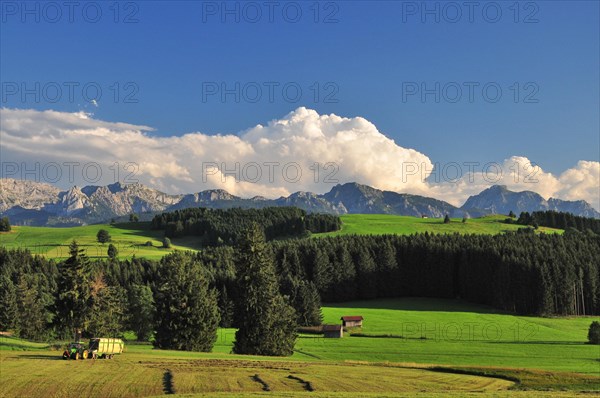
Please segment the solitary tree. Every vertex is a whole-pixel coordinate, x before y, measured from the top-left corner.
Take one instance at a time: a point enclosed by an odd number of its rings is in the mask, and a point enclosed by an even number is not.
[[[515,213],[511,210],[508,215],[510,218],[516,218],[516,217]]]
[[[129,221],[132,222],[138,222],[139,220],[139,219],[138,215],[137,215],[133,213],[129,215]]]
[[[11,227],[10,222],[8,217],[4,217],[0,219],[0,232],[7,232],[11,230]]]
[[[166,237],[164,237],[162,241],[162,247],[165,248],[171,248],[171,242],[170,238]]]
[[[588,340],[590,344],[600,344],[600,322],[596,321],[593,321],[590,326],[589,328],[588,335]]]
[[[116,246],[111,243],[108,247],[107,254],[110,259],[116,259],[118,255],[118,250]]]
[[[444,218],[444,222],[445,224],[450,223],[450,219],[448,214],[446,214]]]
[[[237,286],[240,293],[238,310],[239,327],[233,349],[234,353],[243,354],[284,356],[292,354],[296,338],[296,315],[294,310],[286,301],[279,291],[274,261],[266,245],[265,239],[262,229],[254,222],[246,232],[238,247],[237,276]]]
[[[98,242],[103,244],[111,241],[111,237],[108,231],[104,229],[100,229],[97,233],[96,237]]]

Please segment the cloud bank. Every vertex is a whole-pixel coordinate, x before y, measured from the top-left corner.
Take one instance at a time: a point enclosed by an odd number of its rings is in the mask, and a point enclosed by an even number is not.
[[[334,184],[354,181],[382,189],[435,197],[460,206],[467,197],[495,184],[507,185],[510,190],[533,190],[546,198],[553,197],[569,200],[586,200],[600,211],[600,162],[583,160],[559,175],[554,175],[531,163],[525,156],[514,156],[500,163],[435,165],[425,154],[399,145],[377,130],[376,126],[361,117],[346,118],[335,115],[319,115],[316,111],[300,107],[282,118],[243,131],[236,135],[211,135],[195,132],[179,136],[153,136],[151,127],[93,119],[89,114],[0,108],[0,152],[2,164],[2,177],[33,179],[66,188],[72,185],[104,185],[120,180],[126,182],[138,181],[169,193],[187,193],[220,187],[233,194],[246,197],[257,196],[276,197],[298,191],[327,192]]]

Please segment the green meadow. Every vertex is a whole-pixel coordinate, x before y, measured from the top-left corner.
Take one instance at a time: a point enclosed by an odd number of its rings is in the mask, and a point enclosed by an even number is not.
[[[325,339],[319,335],[301,334],[297,340],[294,355],[288,358],[231,355],[235,329],[220,329],[213,352],[208,353],[156,350],[149,344],[128,343],[125,353],[112,360],[63,361],[60,357],[60,347],[41,343],[33,343],[9,337],[0,337],[0,363],[4,397],[36,395],[61,396],[126,396],[133,397],[154,396],[169,392],[180,394],[220,396],[292,396],[309,394],[307,385],[319,396],[339,396],[350,393],[362,396],[467,396],[475,392],[481,396],[572,396],[583,392],[600,391],[600,347],[585,344],[587,329],[593,318],[551,318],[525,317],[502,313],[485,306],[474,305],[460,301],[417,298],[405,298],[336,304],[323,307],[325,323],[338,323],[342,315],[363,315],[364,327],[350,331],[341,339]],[[263,382],[271,389],[265,392]]]
[[[0,234],[0,244],[8,248],[28,248],[32,253],[43,255],[49,258],[65,258],[69,256],[69,245],[73,240],[77,241],[81,248],[85,249],[90,258],[106,258],[108,245],[98,243],[96,239],[97,232],[101,229],[107,230],[111,236],[111,243],[117,247],[120,259],[129,258],[133,256],[157,259],[174,250],[195,250],[199,247],[194,243],[199,239],[192,237],[187,237],[179,239],[173,239],[171,249],[162,248],[162,239],[164,235],[163,231],[151,230],[147,221],[137,223],[125,223],[112,225],[104,224],[63,228],[41,227],[13,226],[10,232]],[[146,246],[147,242],[151,242],[152,246]]]
[[[9,337],[0,337],[2,396],[11,397],[34,395],[70,397],[80,396],[99,397],[125,396],[132,397],[155,396],[168,392],[206,396],[292,396],[308,394],[307,385],[319,396],[340,396],[350,393],[354,396],[470,396],[473,392],[480,396],[571,396],[600,390],[600,347],[586,344],[587,329],[594,317],[561,318],[524,317],[498,312],[491,308],[453,300],[405,298],[325,305],[323,309],[325,323],[338,323],[342,315],[363,315],[364,327],[348,331],[342,339],[323,338],[319,335],[301,334],[297,340],[294,355],[288,358],[231,355],[232,343],[235,337],[235,329],[220,329],[213,352],[207,353],[156,350],[149,344],[128,343],[125,353],[112,360],[63,361],[60,357],[60,347],[41,343],[33,343]],[[271,389],[265,392],[263,382]]]
[[[112,225],[104,224],[64,228],[13,226],[11,233],[0,233],[0,245],[10,248],[28,248],[32,253],[43,255],[49,258],[68,258],[69,243],[75,239],[91,258],[106,258],[108,244],[101,244],[96,241],[96,235],[99,229],[106,229],[112,237],[112,242],[117,248],[121,259],[129,258],[133,256],[157,259],[174,250],[200,250],[199,239],[193,236],[173,239],[171,249],[162,248],[163,231],[151,230],[148,222],[124,223]],[[464,223],[459,219],[451,219],[450,223],[444,224],[442,219],[430,218],[426,219],[408,216],[351,214],[341,216],[343,224],[340,231],[313,235],[316,237],[352,234],[402,234],[427,233],[449,234],[453,233],[470,234],[498,234],[510,231],[515,231],[523,226],[504,223],[506,216],[498,215],[469,219]],[[562,230],[540,227],[538,233],[562,233]],[[152,246],[146,246],[146,242],[151,242]]]
[[[442,234],[458,233],[463,234],[498,234],[518,230],[523,225],[509,224],[503,222],[508,216],[498,215],[493,215],[477,218],[468,219],[463,223],[461,218],[451,218],[449,223],[445,224],[442,218],[423,218],[408,216],[402,216],[378,214],[349,214],[340,216],[343,223],[341,230],[329,233],[319,234],[314,236],[333,236],[351,234],[396,234],[405,235],[424,232]],[[544,227],[540,227],[537,232],[544,233],[562,233],[562,230]]]
[[[324,324],[338,324],[343,315],[363,315],[364,327],[348,330],[342,339],[325,338],[318,334],[299,334],[294,354],[287,358],[240,356],[231,353],[236,329],[219,329],[213,352],[205,353],[153,349],[152,345],[128,341],[125,353],[112,360],[63,361],[60,348],[67,342],[36,343],[0,335],[0,397],[45,396],[68,397],[144,397],[175,393],[183,396],[234,397],[264,396],[289,397],[312,395],[322,397],[472,397],[588,396],[600,392],[600,347],[586,344],[588,326],[599,317],[552,318],[520,316],[461,301],[423,298],[403,298],[329,304],[323,306]],[[65,228],[13,227],[12,232],[0,234],[0,245],[11,248],[22,247],[51,258],[66,258],[70,241],[77,240],[91,258],[106,257],[107,246],[95,241],[99,228],[108,230],[121,258],[139,257],[158,258],[174,250],[199,250],[196,236],[173,240],[171,249],[161,248],[163,232],[150,230],[147,222]],[[388,215],[344,215],[342,231],[314,236],[331,236],[349,234],[375,234],[452,233],[497,234],[516,230],[522,226],[503,223],[505,216],[491,216],[468,220],[454,219],[446,225],[442,220]],[[537,233],[563,233],[560,229],[540,228]]]

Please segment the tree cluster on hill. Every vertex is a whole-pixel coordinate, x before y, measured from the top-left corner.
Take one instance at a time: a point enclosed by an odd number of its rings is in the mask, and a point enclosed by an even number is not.
[[[112,241],[110,240],[112,239],[108,231],[104,229],[100,229],[97,233],[96,237],[98,242],[102,244]]]
[[[553,211],[536,211],[531,213],[527,212],[522,212],[516,222],[517,224],[533,226],[541,226],[566,230],[573,230],[581,232],[589,232],[600,235],[600,219],[577,216],[570,213]]]
[[[256,223],[260,225],[267,240],[291,237],[301,237],[306,236],[308,232],[318,233],[339,230],[342,222],[338,216],[327,214],[307,214],[303,210],[292,207],[268,207],[261,209],[243,209],[239,208],[227,209],[190,208],[162,214],[154,217],[151,223],[152,229],[164,230],[166,237],[199,236],[204,246],[234,245],[242,238],[243,232],[249,228],[251,224]]]
[[[11,227],[10,222],[8,217],[2,217],[0,220],[0,232],[7,232],[11,231]]]

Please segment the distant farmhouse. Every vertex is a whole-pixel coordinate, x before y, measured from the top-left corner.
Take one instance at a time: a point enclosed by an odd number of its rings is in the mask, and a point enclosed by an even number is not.
[[[323,329],[324,337],[327,338],[342,338],[343,336],[343,327],[340,325],[323,325]]]
[[[343,327],[348,327],[346,328],[355,327],[362,327],[363,317],[361,316],[342,316],[341,318]]]

